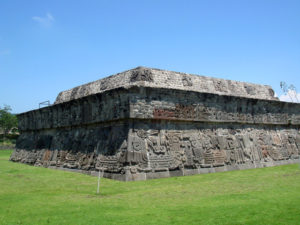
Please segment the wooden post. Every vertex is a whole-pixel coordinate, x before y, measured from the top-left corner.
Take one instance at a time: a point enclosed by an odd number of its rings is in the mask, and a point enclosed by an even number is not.
[[[99,194],[100,188],[100,182],[101,174],[101,170],[99,167],[98,180],[97,193],[98,194]]]

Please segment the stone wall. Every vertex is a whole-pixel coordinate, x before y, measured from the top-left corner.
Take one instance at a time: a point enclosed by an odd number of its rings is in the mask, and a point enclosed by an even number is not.
[[[137,153],[148,156],[131,166],[131,172],[141,179],[145,176],[153,177],[158,177],[162,176],[166,177],[178,174],[183,175],[193,173],[201,173],[213,171],[226,171],[236,169],[253,168],[276,165],[283,163],[295,162],[299,158],[300,142],[300,134],[298,128],[289,128],[281,126],[258,125],[222,124],[208,124],[191,122],[185,123],[177,121],[166,123],[162,121],[156,123],[150,122],[140,121],[133,124],[129,137],[128,145],[132,144],[132,154]]]
[[[115,124],[113,123],[108,126],[106,125],[91,125],[87,127],[65,128],[57,130],[41,130],[38,132],[31,131],[23,133],[17,141],[17,150],[11,155],[11,160],[38,166],[42,166],[46,167],[53,166],[59,168],[63,168],[80,170],[80,169],[88,171],[97,169],[95,167],[98,156],[103,155],[109,158],[114,157],[127,149],[128,124],[119,123]],[[117,170],[110,170],[110,172],[120,172],[121,168],[120,164]]]
[[[128,89],[124,88],[119,88],[106,92],[88,96],[63,103],[23,113],[18,115],[19,129],[21,132],[28,131],[34,131],[46,129],[56,129],[60,128],[82,126],[112,121],[127,118],[129,118],[129,100]]]
[[[277,101],[247,98],[233,96],[219,95],[207,93],[202,93],[190,91],[174,90],[160,88],[136,87],[136,91],[134,87],[130,89],[130,118],[149,119],[178,120],[189,121],[215,122],[222,123],[265,124],[300,125],[300,104]]]
[[[278,165],[297,162],[299,158],[300,144],[300,104],[197,92],[180,90],[139,86],[131,86],[99,93],[19,115],[21,134],[16,145],[16,149],[11,157],[12,161],[21,162],[33,165],[76,171],[92,174],[96,174],[99,169],[103,170],[105,177],[122,180],[136,180],[202,173],[244,169]]]
[[[15,147],[15,145],[0,145],[0,150],[5,150],[14,149]]]
[[[160,120],[154,121],[150,120],[132,121],[127,124],[117,124],[107,127],[100,127],[80,128],[73,130],[62,130],[53,134],[45,131],[35,135],[31,133],[19,140],[17,149],[11,156],[11,161],[18,161],[38,166],[51,167],[81,171],[92,174],[99,169],[103,170],[106,177],[124,180],[139,180],[163,177],[239,169],[247,169],[291,163],[295,163],[299,159],[300,143],[300,137],[299,128],[276,125],[207,124],[199,122],[164,121]],[[32,138],[35,137],[32,141],[36,143],[33,149],[29,150],[24,143]]]

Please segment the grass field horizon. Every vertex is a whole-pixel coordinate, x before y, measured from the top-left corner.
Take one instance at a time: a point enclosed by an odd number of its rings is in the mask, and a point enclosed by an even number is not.
[[[96,194],[97,184],[97,178],[82,174],[31,166],[8,161],[12,150],[0,150],[0,224],[128,224],[300,224],[300,173],[299,164],[248,170],[159,179],[134,182],[123,182],[101,178],[100,196]]]

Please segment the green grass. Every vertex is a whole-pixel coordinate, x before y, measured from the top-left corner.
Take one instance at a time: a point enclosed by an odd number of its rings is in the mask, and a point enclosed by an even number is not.
[[[101,195],[96,195],[97,178],[81,174],[35,167],[8,161],[11,150],[0,151],[0,225],[13,224],[118,224],[300,224],[300,173],[299,164],[259,169],[200,175],[134,182],[122,182],[106,179],[101,179]]]

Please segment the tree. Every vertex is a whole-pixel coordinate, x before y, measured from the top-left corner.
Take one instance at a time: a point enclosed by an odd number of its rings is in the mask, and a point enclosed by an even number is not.
[[[4,106],[2,109],[0,106],[0,127],[3,131],[4,132],[4,136],[8,136],[7,135],[11,130],[12,128],[17,127],[17,116],[11,113],[10,114],[11,108],[9,105],[4,105]]]
[[[299,101],[297,95],[297,91],[296,87],[292,84],[288,86],[285,82],[281,81],[280,84],[280,86],[284,94],[289,96],[290,100],[293,102],[294,102],[294,98],[296,99],[295,102],[299,103]]]

